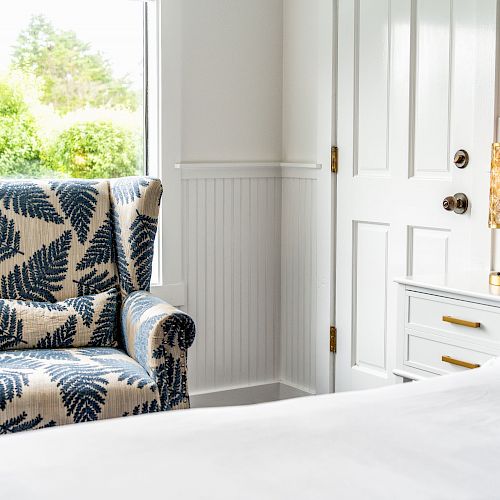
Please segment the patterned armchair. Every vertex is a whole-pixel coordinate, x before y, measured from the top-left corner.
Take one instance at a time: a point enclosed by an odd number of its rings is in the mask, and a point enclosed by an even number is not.
[[[152,178],[133,177],[113,180],[86,181],[80,180],[48,181],[0,181],[0,434],[64,424],[189,407],[186,366],[188,349],[194,341],[195,327],[190,317],[149,293],[155,235],[162,188],[160,181]]]

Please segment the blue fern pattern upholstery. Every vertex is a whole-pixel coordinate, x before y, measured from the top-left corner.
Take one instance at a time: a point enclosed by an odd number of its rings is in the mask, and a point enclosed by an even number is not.
[[[122,310],[122,337],[128,353],[140,364],[145,368],[158,384],[162,410],[168,410],[174,408],[189,408],[189,398],[187,389],[186,352],[193,342],[195,337],[195,329],[193,321],[189,316],[174,308],[160,299],[153,296],[148,291],[135,291],[128,296]]]
[[[111,348],[83,348],[79,349],[33,349],[5,351],[0,353],[0,410],[9,415],[0,422],[0,433],[12,432],[12,423],[24,417],[21,423],[37,422],[37,426],[45,426],[90,421],[100,418],[108,418],[148,411],[157,411],[159,407],[158,386],[147,373],[144,368],[120,350]]]
[[[116,346],[117,290],[114,288],[103,293],[78,297],[55,303],[4,299],[0,299],[0,350],[32,348],[47,348],[80,347],[86,346],[101,347]]]
[[[149,293],[154,245],[162,188],[159,180],[146,177],[133,177],[109,180],[19,181],[0,181],[0,434],[93,420],[190,407],[187,380],[187,350],[194,340],[195,327],[190,317]],[[36,340],[34,344],[23,344],[27,318],[19,313],[20,309],[42,309],[38,332],[30,325]],[[74,343],[80,329],[92,340],[82,343]],[[114,287],[119,292],[113,306],[111,298]],[[63,307],[65,314],[51,314]],[[104,304],[95,297],[107,297]]]

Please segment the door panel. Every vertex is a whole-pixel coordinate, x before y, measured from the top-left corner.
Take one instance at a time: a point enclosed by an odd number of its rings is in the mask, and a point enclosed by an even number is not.
[[[433,275],[442,274],[446,275],[448,272],[449,248],[449,239],[450,231],[447,229],[443,229],[424,227],[408,226],[408,258],[407,275],[424,275],[428,274]]]
[[[388,110],[389,58],[389,39],[387,25],[387,16],[390,3],[388,0],[377,2],[370,0],[361,0],[359,6],[359,14],[358,25],[359,40],[356,57],[359,74],[359,81],[371,81],[371,86],[360,86],[356,89],[357,93],[357,144],[371,143],[371,149],[365,148],[358,148],[358,155],[355,167],[357,174],[388,174],[387,150],[386,145],[388,133]],[[374,51],[378,54],[378,59],[373,58]]]
[[[441,179],[448,179],[451,172],[449,163],[450,101],[450,64],[452,43],[451,38],[451,1],[435,0],[418,0],[413,14],[416,18],[414,28],[415,33],[414,46],[415,55],[414,96],[414,152],[411,176],[422,177],[434,176]]]
[[[388,224],[370,223],[356,221],[354,227],[353,261],[355,277],[353,295],[354,299],[353,332],[356,365],[365,369],[385,374],[386,366],[386,292],[388,253],[388,238],[390,228]]]
[[[337,180],[337,280],[336,303],[338,350],[336,361],[336,390],[374,387],[393,382],[396,335],[396,287],[394,278],[408,274],[448,276],[469,269],[487,274],[489,267],[489,235],[487,217],[489,147],[493,137],[495,90],[496,0],[339,0],[338,69],[338,140],[340,164]],[[461,191],[468,195],[471,209],[463,216],[442,209],[443,198]],[[466,149],[470,155],[470,165],[464,170],[456,169],[452,158],[457,149]]]

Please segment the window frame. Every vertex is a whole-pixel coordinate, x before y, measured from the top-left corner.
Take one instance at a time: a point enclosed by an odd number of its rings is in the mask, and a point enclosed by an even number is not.
[[[186,284],[184,279],[182,237],[183,239],[182,214],[182,195],[181,172],[174,167],[182,158],[182,25],[179,21],[182,17],[182,0],[141,0],[148,4],[148,119],[149,175],[159,178],[163,185],[164,192],[161,205],[156,244],[155,265],[151,288],[152,293],[177,307],[185,306],[187,298]]]
[[[143,0],[143,24],[144,76],[143,95],[144,117],[144,155],[145,175],[161,178],[159,163],[160,154],[158,137],[159,133],[159,120],[158,107],[160,82],[158,67],[159,63],[158,8],[158,2]],[[162,272],[161,246],[162,234],[161,227],[162,217],[160,206],[157,236],[155,242],[155,252],[153,260],[153,270],[151,280],[151,287],[157,289],[163,285]]]

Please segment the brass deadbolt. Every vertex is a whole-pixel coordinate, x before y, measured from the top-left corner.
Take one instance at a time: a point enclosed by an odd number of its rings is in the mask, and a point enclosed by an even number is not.
[[[444,199],[442,203],[444,209],[448,211],[452,211],[458,214],[463,214],[467,211],[468,207],[468,200],[467,196],[463,193],[457,193],[453,196],[449,196]]]
[[[466,167],[468,165],[469,161],[469,155],[467,151],[463,149],[459,149],[455,154],[454,159],[454,163],[456,167],[462,169]]]

